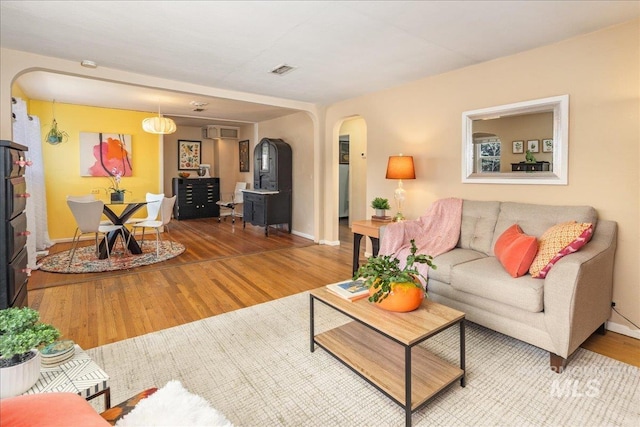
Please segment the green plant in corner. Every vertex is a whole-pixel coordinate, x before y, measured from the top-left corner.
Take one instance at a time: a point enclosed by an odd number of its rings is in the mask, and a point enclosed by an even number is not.
[[[417,269],[416,263],[422,264],[426,264],[434,270],[438,267],[432,262],[432,256],[424,254],[420,254],[416,255],[417,249],[414,238],[412,238],[410,255],[407,256],[406,264],[404,268],[400,268],[400,259],[389,255],[368,258],[367,263],[359,268],[353,277],[353,281],[359,278],[364,278],[366,287],[377,289],[369,298],[369,302],[379,302],[385,299],[391,292],[394,285],[399,283],[406,284],[410,284],[418,288],[423,288],[419,278],[420,277],[425,281],[425,293],[428,286],[428,278],[421,274]]]
[[[21,308],[14,307],[0,310],[0,367],[7,367],[17,365],[31,359],[31,350],[40,346],[49,344],[53,342],[60,336],[60,332],[54,327],[48,324],[39,323],[40,314],[37,311],[27,307]]]
[[[391,209],[387,198],[376,197],[371,203],[371,207],[374,209],[387,210]]]

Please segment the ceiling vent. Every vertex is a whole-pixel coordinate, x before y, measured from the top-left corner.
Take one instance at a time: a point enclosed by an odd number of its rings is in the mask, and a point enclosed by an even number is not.
[[[209,125],[209,126],[202,128],[202,138],[207,139],[239,139],[239,133],[240,129],[238,127],[222,126],[215,126]]]
[[[288,73],[297,68],[289,65],[283,64],[276,67],[269,72],[276,75],[283,75]]]

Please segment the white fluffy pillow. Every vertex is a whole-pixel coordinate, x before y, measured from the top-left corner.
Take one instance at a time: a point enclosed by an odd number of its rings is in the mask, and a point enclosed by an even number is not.
[[[173,380],[147,398],[141,400],[132,411],[117,422],[116,426],[122,427],[153,426],[198,426],[233,427],[233,424],[211,406],[205,399],[186,390],[179,381]]]

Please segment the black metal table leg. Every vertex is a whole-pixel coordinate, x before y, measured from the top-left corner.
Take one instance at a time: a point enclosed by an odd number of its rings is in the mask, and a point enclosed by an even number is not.
[[[412,399],[411,395],[412,391],[412,372],[411,351],[412,347],[408,346],[405,346],[405,426],[410,427],[412,424]]]
[[[460,322],[460,367],[462,371],[463,369],[463,374],[460,380],[461,387],[466,387],[466,372],[465,363],[466,365],[465,356],[466,352],[465,343],[465,322],[463,318]]]
[[[310,297],[310,352],[314,352],[315,348],[314,341],[314,298],[311,294]]]
[[[352,264],[353,274],[355,274],[359,267],[359,257],[361,238],[362,240],[363,235],[359,233],[354,233],[353,238],[353,260]]]

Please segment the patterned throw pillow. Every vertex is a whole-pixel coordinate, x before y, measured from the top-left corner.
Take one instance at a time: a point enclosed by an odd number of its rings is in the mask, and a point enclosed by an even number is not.
[[[548,272],[558,260],[566,255],[577,251],[589,241],[593,233],[593,227],[591,223],[578,223],[573,221],[558,224],[550,228],[541,236],[539,243],[538,252],[532,263],[529,271],[532,277],[537,278],[545,278]]]
[[[527,273],[533,260],[536,255],[538,248],[537,240],[535,236],[525,235],[519,225],[514,224],[502,233],[496,242],[494,249],[494,253],[505,269],[512,277],[516,278],[522,276]]]

